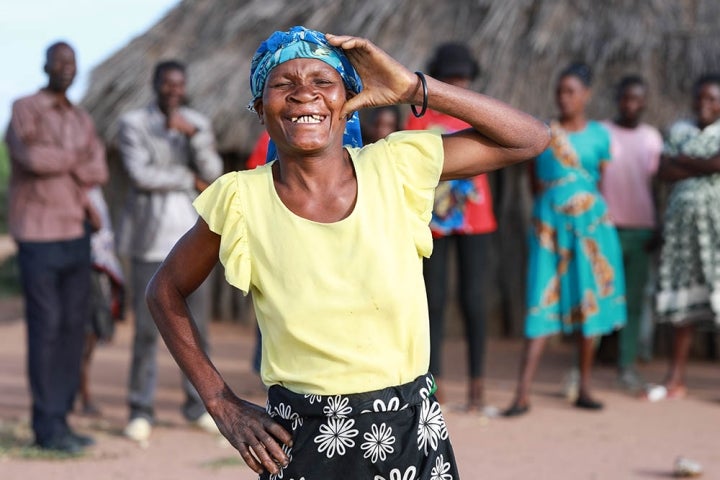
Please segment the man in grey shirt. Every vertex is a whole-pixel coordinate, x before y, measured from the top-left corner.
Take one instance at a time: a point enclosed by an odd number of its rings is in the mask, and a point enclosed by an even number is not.
[[[135,441],[145,441],[149,437],[154,419],[154,400],[157,375],[156,355],[158,333],[144,299],[144,291],[151,277],[177,241],[196,222],[197,214],[192,206],[194,198],[222,173],[222,162],[215,149],[215,142],[210,122],[205,116],[186,106],[186,75],[184,65],[176,61],[165,61],[156,65],[152,82],[157,101],[144,108],[124,114],[120,120],[119,145],[124,166],[129,175],[131,186],[118,234],[119,251],[131,260],[132,272],[131,280],[135,327],[128,399],[131,414],[124,434]],[[209,431],[216,430],[213,420],[206,411],[197,393],[187,379],[183,378],[183,388],[187,397],[181,411],[186,419]],[[208,284],[203,284],[188,300],[189,307],[207,348]]]

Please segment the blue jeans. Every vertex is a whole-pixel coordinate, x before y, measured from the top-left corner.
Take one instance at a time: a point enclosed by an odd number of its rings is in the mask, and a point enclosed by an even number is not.
[[[159,333],[147,306],[145,298],[145,290],[150,280],[161,264],[160,262],[146,262],[134,260],[132,266],[133,303],[135,318],[135,330],[133,342],[128,401],[130,409],[130,419],[142,417],[154,422],[154,402],[157,380],[157,344]],[[189,307],[203,343],[204,350],[208,352],[207,333],[209,282],[205,281],[187,300]],[[185,395],[185,401],[182,407],[182,413],[187,420],[196,420],[206,411],[198,392],[183,374],[182,385]]]
[[[42,444],[67,433],[68,429],[66,418],[71,409],[79,385],[81,362],[87,325],[90,315],[91,265],[89,235],[74,240],[45,242],[18,242],[18,261],[25,304],[28,350],[28,371],[32,400],[32,426],[37,444]]]

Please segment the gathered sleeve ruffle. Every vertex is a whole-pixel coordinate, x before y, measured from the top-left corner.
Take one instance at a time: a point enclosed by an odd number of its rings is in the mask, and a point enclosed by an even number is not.
[[[249,292],[251,275],[251,265],[246,221],[238,192],[238,172],[231,172],[220,177],[198,196],[193,204],[198,213],[208,225],[211,231],[221,236],[219,258],[224,267],[227,281],[247,294]]]
[[[439,181],[443,166],[444,156],[442,137],[440,133],[428,131],[405,131],[392,134],[388,139],[391,158],[396,167],[402,188],[402,193],[405,207],[409,214],[409,220],[418,254],[424,257],[428,257],[432,254],[433,244],[432,234],[429,226],[432,216],[435,191]]]

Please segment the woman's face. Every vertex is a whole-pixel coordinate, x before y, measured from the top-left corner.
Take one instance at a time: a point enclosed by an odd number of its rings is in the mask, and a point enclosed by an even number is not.
[[[698,118],[698,123],[703,128],[717,121],[720,117],[720,85],[713,83],[705,83],[698,88],[696,95],[694,105],[694,109]]]
[[[472,81],[469,77],[457,76],[452,77],[445,77],[440,80],[444,82],[461,88],[468,89]]]
[[[373,142],[386,137],[399,129],[399,120],[394,110],[384,109],[377,112],[375,116],[373,124],[370,127],[372,140]]]
[[[590,97],[590,89],[584,85],[579,78],[573,75],[566,75],[559,79],[556,89],[556,102],[562,118],[572,118],[583,114]]]
[[[270,136],[275,142],[279,151],[291,151],[306,153],[318,152],[332,145],[342,146],[342,137],[345,126],[345,118],[340,118],[340,112],[347,99],[348,95],[341,77],[336,70],[324,62],[316,59],[295,59],[280,64],[270,72],[264,90],[262,99],[254,105]]]

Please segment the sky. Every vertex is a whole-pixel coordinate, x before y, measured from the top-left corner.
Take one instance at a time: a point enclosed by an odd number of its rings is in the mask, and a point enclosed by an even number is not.
[[[13,100],[18,97],[33,93],[47,84],[47,77],[43,71],[45,48],[56,41],[65,40],[74,47],[78,66],[78,73],[68,95],[72,101],[78,102],[84,94],[91,70],[135,37],[143,33],[164,16],[180,0],[1,0],[0,5],[0,59],[5,66],[0,76],[0,138],[4,136]]]

